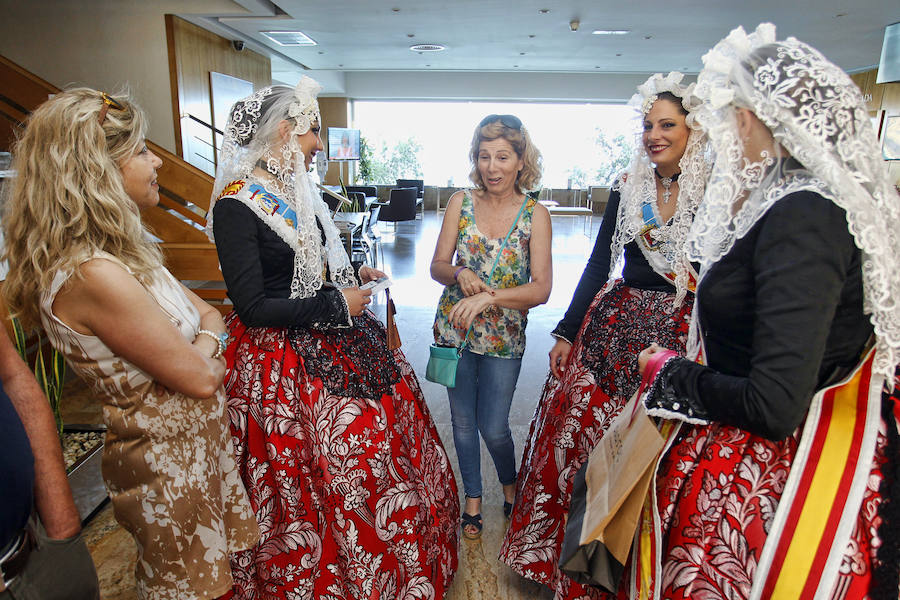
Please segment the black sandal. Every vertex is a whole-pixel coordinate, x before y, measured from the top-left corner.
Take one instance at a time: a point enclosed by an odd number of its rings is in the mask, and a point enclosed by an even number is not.
[[[473,540],[481,539],[483,526],[483,522],[481,514],[471,515],[464,512],[461,515],[461,530],[462,534],[466,539]],[[474,533],[467,531],[467,527],[472,526],[476,530]]]
[[[503,510],[504,517],[507,519],[510,519],[513,507],[513,503],[512,502],[504,501]]]

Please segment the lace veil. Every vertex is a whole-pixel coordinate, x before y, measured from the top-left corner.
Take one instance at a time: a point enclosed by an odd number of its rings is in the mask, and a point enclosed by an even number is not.
[[[866,313],[870,315],[878,342],[874,368],[890,381],[900,357],[900,199],[892,186],[861,94],[848,75],[810,46],[793,38],[777,42],[773,24],[761,24],[749,35],[739,26],[703,57],[704,64],[695,92],[704,102],[696,118],[707,131],[716,158],[704,201],[696,216],[688,241],[689,256],[701,262],[701,273],[727,253],[778,200],[793,191],[814,190],[845,210],[851,235],[862,252],[862,270]],[[734,107],[749,108],[770,130],[775,140],[775,154],[753,163],[744,158]],[[779,144],[796,160],[785,160],[779,154]]]
[[[666,261],[675,274],[676,306],[681,304],[688,288],[690,266],[686,258],[684,244],[695,212],[702,199],[710,167],[707,152],[706,136],[695,121],[694,111],[700,103],[693,93],[694,84],[682,86],[683,73],[671,72],[665,76],[658,72],[637,88],[638,92],[629,100],[629,105],[639,111],[642,129],[643,119],[650,110],[661,92],[669,92],[681,99],[682,105],[688,112],[686,119],[690,132],[685,152],[680,161],[679,191],[676,209],[670,222],[651,233],[654,238],[664,242],[663,251]],[[634,240],[644,226],[640,207],[647,201],[655,202],[657,195],[654,167],[644,147],[639,132],[634,154],[627,170],[627,177],[620,177],[613,189],[620,191],[620,200],[615,231],[611,245],[610,277],[612,277],[625,245]]]
[[[305,166],[305,158],[297,138],[321,120],[316,98],[322,86],[305,75],[294,88],[287,86],[272,86],[260,89],[234,105],[226,126],[207,220],[206,233],[213,243],[213,207],[219,197],[231,194],[230,183],[241,180],[260,185],[287,205],[297,215],[293,223],[266,212],[259,202],[251,201],[249,195],[235,194],[294,251],[294,268],[291,286],[291,299],[312,297],[323,285],[323,265],[328,264],[334,284],[339,288],[356,286],[353,270],[329,211]],[[287,142],[282,142],[279,127],[286,120],[293,126]],[[326,244],[323,248],[316,216],[324,232]]]

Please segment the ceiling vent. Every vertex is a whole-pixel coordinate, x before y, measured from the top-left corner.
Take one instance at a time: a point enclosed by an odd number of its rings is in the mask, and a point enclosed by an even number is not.
[[[417,44],[409,47],[411,51],[422,53],[425,52],[439,52],[445,50],[446,48],[445,46],[438,44]]]
[[[314,46],[318,44],[302,31],[260,31],[261,34],[274,42],[282,46]]]

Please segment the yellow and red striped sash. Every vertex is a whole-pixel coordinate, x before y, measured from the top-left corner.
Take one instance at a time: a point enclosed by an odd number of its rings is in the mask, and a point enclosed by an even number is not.
[[[827,597],[831,592],[858,515],[872,465],[880,417],[881,378],[871,372],[875,352],[873,347],[850,376],[819,392],[814,396],[785,488],[755,574],[751,599],[776,598],[810,600]]]
[[[811,402],[795,457],[753,578],[750,600],[819,600],[829,597],[838,575],[843,554],[848,546],[858,515],[872,465],[880,418],[881,378],[872,372],[875,351],[873,347],[846,379],[816,393]],[[633,562],[630,597],[645,600],[654,600],[660,597],[660,576],[662,568],[660,519],[655,496],[655,485],[651,484],[640,526],[637,533]],[[659,460],[665,456],[680,429],[679,424],[670,428],[667,445]]]

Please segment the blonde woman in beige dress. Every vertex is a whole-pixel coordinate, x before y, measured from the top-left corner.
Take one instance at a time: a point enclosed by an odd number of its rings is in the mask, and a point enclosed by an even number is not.
[[[234,463],[222,386],[225,325],[219,313],[185,288],[162,265],[159,250],[145,236],[138,211],[159,203],[156,171],[163,163],[144,145],[145,118],[132,102],[88,89],[74,89],[55,96],[31,114],[14,152],[17,177],[7,193],[3,217],[10,271],[4,290],[11,309],[28,326],[40,323],[50,340],[79,375],[90,383],[102,403],[107,432],[102,471],[118,522],[133,535],[139,552],[135,572],[140,599],[177,600],[231,597],[230,553],[255,545],[259,530]]]

